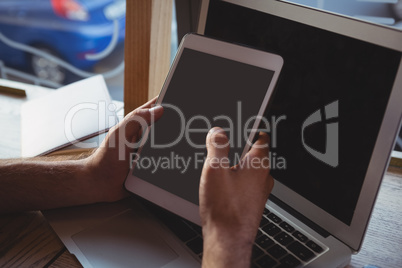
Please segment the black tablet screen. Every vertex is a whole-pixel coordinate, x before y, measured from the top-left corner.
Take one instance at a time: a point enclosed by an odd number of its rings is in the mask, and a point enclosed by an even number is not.
[[[240,157],[247,140],[244,136],[244,129],[251,129],[254,116],[258,114],[274,73],[273,71],[185,48],[181,56],[162,102],[165,111],[163,117],[153,126],[136,165],[133,175],[191,202],[198,205],[199,180],[206,155],[205,141],[208,130],[212,127],[217,126],[224,128],[231,142],[231,148],[229,158],[233,161]]]

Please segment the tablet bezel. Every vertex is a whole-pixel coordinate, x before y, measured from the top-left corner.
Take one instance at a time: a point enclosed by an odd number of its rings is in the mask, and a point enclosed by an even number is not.
[[[274,72],[272,79],[259,111],[258,116],[263,116],[269,100],[278,79],[283,63],[283,59],[278,55],[234,44],[229,43],[195,34],[187,34],[183,39],[180,45],[174,61],[157,100],[157,104],[161,104],[174,73],[178,63],[185,48],[232,60],[270,70]],[[199,214],[199,206],[176,195],[133,175],[133,171],[135,167],[135,162],[125,181],[125,186],[127,190],[140,196],[178,215],[201,226],[201,220]],[[143,135],[145,135],[141,142],[138,152],[140,154],[141,150],[147,139],[150,130],[150,126]],[[257,129],[260,122],[258,118],[252,128]],[[247,152],[249,147],[247,142],[242,154]],[[255,132],[250,133],[249,141],[253,140]]]

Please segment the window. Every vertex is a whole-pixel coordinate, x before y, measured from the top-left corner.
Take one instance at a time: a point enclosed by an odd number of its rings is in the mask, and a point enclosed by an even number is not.
[[[98,74],[103,74],[108,86],[110,94],[114,100],[123,101],[124,53],[126,0],[103,0],[99,1],[87,0],[1,0],[0,5],[0,78],[30,83],[52,88],[58,88],[64,85]],[[175,16],[173,16],[172,29],[172,56],[177,52],[177,36]]]

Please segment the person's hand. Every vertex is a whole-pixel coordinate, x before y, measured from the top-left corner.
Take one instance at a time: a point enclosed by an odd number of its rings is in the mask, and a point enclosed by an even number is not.
[[[252,247],[267,199],[273,187],[273,180],[269,173],[268,143],[269,139],[267,134],[261,133],[257,141],[237,166],[230,168],[228,159],[229,145],[228,138],[222,129],[214,128],[208,133],[206,142],[208,153],[202,172],[200,184],[200,214],[202,222],[204,241],[204,250],[203,267],[249,267]]]
[[[90,156],[85,159],[81,156],[54,158],[43,157],[28,159],[13,159],[0,161],[0,214],[10,212],[51,209],[55,208],[89,204],[100,202],[116,201],[128,195],[123,184],[130,167],[131,160],[130,155],[137,147],[144,130],[163,115],[163,108],[159,106],[153,108],[156,98],[138,108],[126,116],[123,121],[111,129],[100,147]]]
[[[131,112],[118,124],[109,130],[109,132],[105,139],[98,149],[86,161],[86,166],[91,170],[90,175],[94,179],[90,182],[93,183],[93,191],[96,191],[98,201],[116,201],[125,197],[127,193],[123,185],[125,179],[129,170],[131,161],[131,154],[137,149],[144,130],[148,126],[158,120],[163,115],[163,108],[160,106],[155,106],[156,98],[155,98]]]

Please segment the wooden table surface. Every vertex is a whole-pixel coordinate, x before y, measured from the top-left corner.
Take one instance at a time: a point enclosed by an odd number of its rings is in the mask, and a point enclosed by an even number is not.
[[[27,212],[10,215],[0,216],[0,267],[81,267],[80,263],[66,249],[40,212]],[[346,268],[359,268],[369,264],[384,268],[402,268],[402,170],[398,168],[390,168],[384,178],[361,251],[357,254],[352,256],[352,261]]]
[[[43,216],[41,212],[37,211],[0,216],[0,267],[81,267],[80,263],[66,249]],[[346,268],[359,268],[369,264],[384,268],[402,268],[402,169],[390,167],[383,180],[362,248],[358,254],[352,256],[352,261]],[[0,94],[0,158],[7,158],[18,157],[20,148],[19,141],[19,112],[20,106],[24,101],[49,93],[41,88],[30,87],[26,98],[15,97],[10,95]]]

